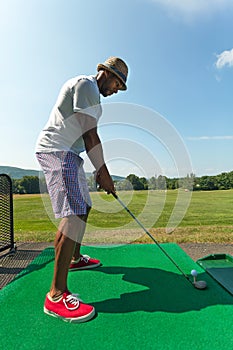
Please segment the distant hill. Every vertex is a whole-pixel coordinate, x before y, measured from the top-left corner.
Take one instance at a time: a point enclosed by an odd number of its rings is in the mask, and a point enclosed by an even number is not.
[[[24,177],[25,176],[39,176],[40,172],[40,171],[35,170],[25,169],[15,167],[7,166],[0,166],[0,174],[5,174],[9,175],[12,179],[20,179]],[[122,181],[126,178],[120,176],[114,175],[112,175],[113,180],[116,181]],[[88,177],[92,176],[92,174],[91,172],[87,172],[86,175]]]
[[[20,179],[24,177],[25,176],[39,176],[39,171],[35,170],[24,169],[15,167],[7,166],[0,166],[0,174],[5,174],[9,175],[12,179]]]

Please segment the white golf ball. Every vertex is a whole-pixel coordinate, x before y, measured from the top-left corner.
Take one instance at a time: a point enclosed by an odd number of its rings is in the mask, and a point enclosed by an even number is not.
[[[198,274],[196,270],[192,270],[191,273],[191,274],[193,277],[197,277]]]

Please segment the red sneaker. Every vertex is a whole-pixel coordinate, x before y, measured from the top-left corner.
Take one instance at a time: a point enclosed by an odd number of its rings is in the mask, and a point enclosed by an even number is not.
[[[48,293],[46,296],[44,307],[44,312],[49,315],[55,317],[60,318],[67,322],[77,322],[81,323],[90,320],[95,314],[95,310],[93,306],[85,304],[78,299],[77,296],[67,291],[61,297],[58,301],[52,301]]]
[[[82,270],[95,268],[101,265],[101,263],[99,260],[91,258],[87,255],[81,255],[80,258],[80,260],[72,262],[71,263],[69,267],[69,271]]]

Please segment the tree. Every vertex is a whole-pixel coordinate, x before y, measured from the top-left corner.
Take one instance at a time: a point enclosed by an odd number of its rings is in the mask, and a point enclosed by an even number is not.
[[[226,172],[222,173],[221,174],[216,176],[216,181],[218,185],[218,187],[220,190],[224,190],[232,188],[231,183],[230,173],[224,173]]]
[[[179,179],[175,178],[172,179],[166,178],[167,185],[167,189],[174,190],[174,189],[178,189],[179,187]]]
[[[148,182],[148,188],[151,190],[155,190],[157,187],[157,178],[158,177],[154,176],[150,178]]]
[[[35,194],[40,193],[40,191],[39,178],[36,176],[25,176],[21,179],[17,179],[13,180],[13,193],[24,194]]]
[[[26,192],[25,188],[21,185],[21,179],[13,179],[12,182],[12,190],[14,194],[25,194]]]
[[[218,188],[218,186],[216,180],[214,176],[202,176],[200,179],[199,183],[200,187],[200,189],[205,191],[206,190],[217,190]]]
[[[133,174],[128,175],[126,178],[130,183],[131,183],[134,190],[143,190],[144,188],[144,184],[140,181],[139,177]]]
[[[167,189],[166,178],[165,176],[159,175],[157,179],[157,189],[160,190],[165,190]]]
[[[40,193],[39,178],[36,176],[24,176],[21,181],[21,186],[23,186],[28,194],[33,194]]]
[[[189,189],[187,190],[192,191],[194,186],[195,179],[195,175],[193,174],[187,174],[187,176],[186,177],[181,179],[180,182],[180,187],[184,188],[185,189]]]
[[[139,181],[143,184],[144,188],[142,189],[147,190],[148,190],[148,181],[145,177],[141,177],[140,179],[139,177]]]
[[[116,190],[120,191],[123,190],[128,191],[132,190],[132,185],[129,180],[126,179],[122,181],[118,181],[116,184]]]

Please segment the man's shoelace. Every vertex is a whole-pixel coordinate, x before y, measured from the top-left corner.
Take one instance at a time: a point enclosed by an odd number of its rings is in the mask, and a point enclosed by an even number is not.
[[[82,255],[80,258],[81,261],[82,259],[85,263],[89,263],[88,262],[90,258],[88,255]]]
[[[69,296],[68,294],[64,300],[63,298],[63,301],[65,305],[68,310],[75,310],[79,307],[80,301],[80,300],[77,296],[79,295],[77,294],[69,294]],[[74,306],[72,307],[70,307],[67,305],[68,303],[72,305]]]

